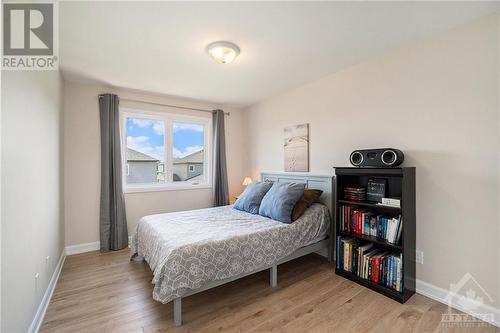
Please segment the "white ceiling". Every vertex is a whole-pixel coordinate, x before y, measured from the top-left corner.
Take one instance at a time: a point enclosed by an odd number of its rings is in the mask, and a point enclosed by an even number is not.
[[[437,33],[498,10],[497,3],[463,2],[262,2],[216,2],[60,2],[60,62],[64,77],[99,81],[111,85],[231,105],[245,106],[360,62],[388,50],[432,34]],[[222,65],[215,62],[205,54],[205,45],[217,40],[227,40],[239,45],[242,53],[233,63]]]

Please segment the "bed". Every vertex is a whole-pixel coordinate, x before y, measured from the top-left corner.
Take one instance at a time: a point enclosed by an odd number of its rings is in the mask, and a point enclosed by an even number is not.
[[[274,288],[277,284],[277,265],[310,253],[316,252],[329,257],[329,244],[331,237],[332,177],[327,176],[292,175],[272,173],[261,173],[261,179],[277,182],[298,182],[306,184],[306,188],[322,190],[321,202],[313,205],[296,221],[291,224],[285,224],[262,216],[240,211],[228,206],[145,216],[139,222],[131,246],[133,260],[145,260],[149,265],[153,273],[153,298],[163,304],[174,301],[174,319],[176,326],[182,325],[182,298],[189,296],[263,270],[270,269],[270,285]]]

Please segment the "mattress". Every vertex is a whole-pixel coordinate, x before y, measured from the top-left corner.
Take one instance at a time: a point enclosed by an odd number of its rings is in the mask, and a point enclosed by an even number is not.
[[[330,224],[330,219],[327,207],[321,204],[314,204],[294,223],[286,224],[261,216],[237,210],[229,206],[145,216],[139,221],[131,245],[132,255],[146,260],[153,272],[153,297],[156,301],[167,303],[176,298],[181,297],[191,290],[197,289],[209,282],[228,278],[252,272],[260,268],[268,267],[302,247],[327,237]]]

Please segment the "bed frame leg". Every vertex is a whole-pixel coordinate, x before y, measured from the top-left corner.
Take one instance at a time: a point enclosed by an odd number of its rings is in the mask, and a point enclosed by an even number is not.
[[[175,326],[178,327],[182,325],[182,298],[178,297],[180,298],[175,298],[173,302],[174,310],[174,318]]]
[[[274,288],[277,286],[277,265],[275,265],[270,268],[270,285],[273,289]]]

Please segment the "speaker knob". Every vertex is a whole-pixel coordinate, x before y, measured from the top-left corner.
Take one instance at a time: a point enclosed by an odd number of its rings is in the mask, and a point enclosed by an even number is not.
[[[350,157],[350,161],[352,165],[357,166],[361,165],[364,159],[363,154],[358,151],[355,151],[351,153]]]

